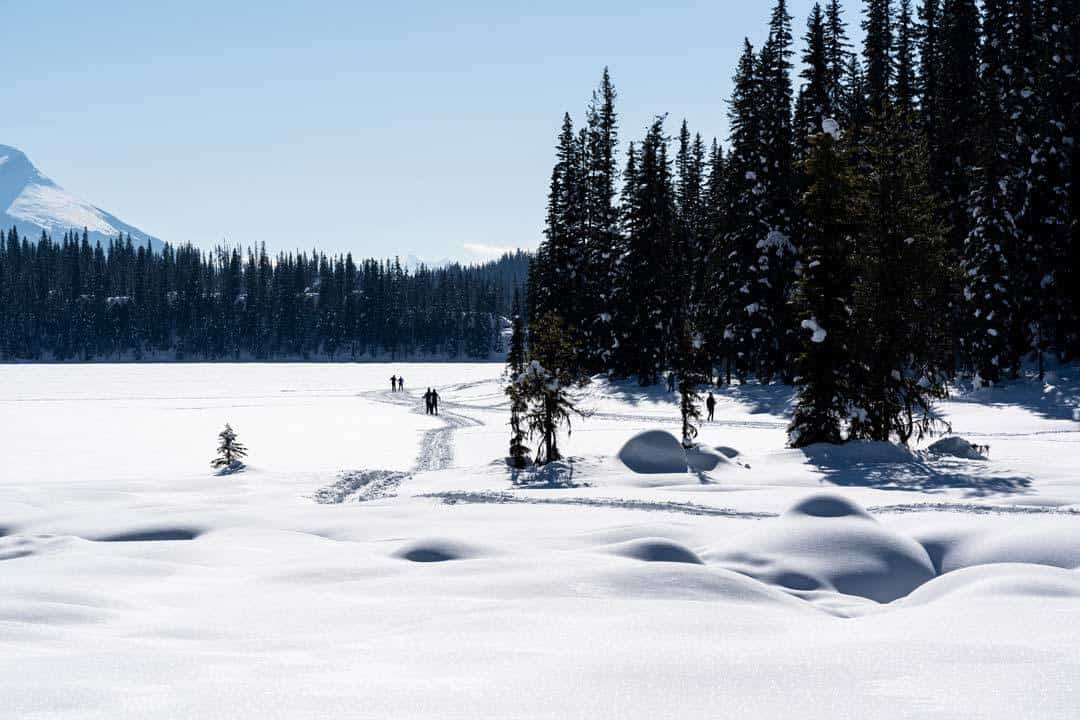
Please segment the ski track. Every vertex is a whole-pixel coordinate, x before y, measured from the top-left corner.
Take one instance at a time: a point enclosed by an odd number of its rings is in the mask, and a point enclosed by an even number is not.
[[[445,492],[423,494],[416,497],[437,499],[449,505],[460,504],[523,504],[546,505],[570,505],[676,513],[699,516],[714,516],[747,519],[758,519],[778,517],[777,513],[767,512],[740,511],[729,508],[715,507],[684,502],[645,501],[625,499],[576,497],[544,498],[524,496],[502,491],[449,491]]]
[[[531,497],[504,491],[448,491],[419,495],[418,497],[437,499],[449,505],[462,504],[503,504],[572,505],[658,512],[669,512],[694,516],[710,516],[740,519],[763,519],[779,517],[779,513],[762,511],[745,511],[686,502],[640,501],[631,499],[575,497],[547,498]],[[934,513],[954,513],[987,515],[1046,514],[1080,516],[1080,510],[1068,508],[1051,508],[1038,506],[983,505],[963,503],[915,503],[867,507],[867,511],[873,514]]]
[[[315,491],[312,497],[316,502],[323,504],[337,504],[351,501],[362,502],[396,496],[401,485],[415,473],[442,470],[452,466],[454,458],[453,433],[460,428],[482,425],[481,421],[459,413],[441,411],[437,417],[444,422],[443,426],[425,432],[421,440],[420,448],[413,468],[406,472],[381,470],[358,470],[342,472],[336,482]],[[413,413],[425,412],[417,398],[406,392],[381,391],[361,394],[365,398],[382,403],[410,407]]]

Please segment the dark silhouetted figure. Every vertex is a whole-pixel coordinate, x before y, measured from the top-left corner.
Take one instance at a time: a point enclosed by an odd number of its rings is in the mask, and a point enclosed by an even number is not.
[[[405,387],[404,380],[404,378],[399,376],[398,379],[398,390],[400,391],[404,391]]]
[[[432,389],[429,387],[425,393],[424,396],[426,411],[426,413],[430,415],[434,413],[433,408],[434,405],[432,395]]]
[[[397,391],[397,377],[396,375],[392,375],[390,379],[391,381],[391,385],[392,391]]]
[[[434,415],[439,415],[439,410],[438,406],[440,397],[436,389],[431,389],[431,398],[432,410]]]
[[[707,413],[707,421],[714,421],[714,415],[716,404],[715,396],[710,392],[707,397],[706,401]]]
[[[676,388],[676,378],[674,372],[669,372],[667,378],[668,392],[675,392]]]

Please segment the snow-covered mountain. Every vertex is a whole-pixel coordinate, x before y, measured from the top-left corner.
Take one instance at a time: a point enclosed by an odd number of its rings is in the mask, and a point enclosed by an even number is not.
[[[158,249],[162,242],[145,232],[122,221],[111,214],[75,197],[39,171],[22,151],[9,146],[0,145],[0,226],[5,232],[15,225],[19,234],[35,240],[44,228],[57,242],[66,231],[87,229],[91,244],[99,241],[106,246],[110,238],[130,234],[135,245],[145,245],[148,240]]]

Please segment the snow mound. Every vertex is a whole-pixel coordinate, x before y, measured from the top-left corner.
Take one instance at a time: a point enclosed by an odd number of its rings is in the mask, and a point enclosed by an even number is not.
[[[441,538],[425,538],[408,544],[396,551],[393,556],[418,563],[428,563],[472,559],[483,556],[485,553],[478,548],[458,541]]]
[[[737,449],[727,446],[716,446],[714,449],[719,452],[725,456],[729,459],[733,459],[739,457],[740,453]]]
[[[806,517],[825,518],[856,517],[873,520],[869,513],[856,503],[843,496],[829,493],[821,493],[807,497],[797,503],[785,512],[784,516],[793,518],[802,516]]]
[[[950,436],[941,439],[932,444],[927,448],[928,452],[938,455],[955,457],[974,460],[986,460],[987,458],[976,445],[961,437],[957,436]]]
[[[669,432],[658,430],[650,430],[638,434],[625,443],[618,454],[618,459],[633,472],[643,474],[662,474],[685,473],[688,469],[686,455],[678,439]]]
[[[779,589],[738,573],[723,568],[687,563],[660,562],[656,563],[627,563],[616,569],[591,574],[587,584],[591,590],[600,592],[602,597],[613,597],[622,600],[633,598],[648,600],[663,599],[706,602],[745,603],[751,612],[770,607],[796,612],[817,612],[811,605]]]
[[[612,554],[647,562],[664,562],[698,564],[704,564],[694,551],[682,544],[665,538],[642,538],[621,543],[611,547],[608,551]]]
[[[966,568],[938,577],[917,589],[909,596],[898,602],[902,606],[920,605],[949,598],[998,598],[1006,596],[1018,596],[1034,598],[1080,598],[1080,574],[1058,568],[1029,564],[1009,563]]]
[[[948,528],[932,530],[915,533],[915,537],[929,552],[940,572],[947,573],[973,566],[1006,563],[1020,563],[1055,567],[1072,570],[1080,568],[1080,533],[1071,524],[1057,527],[1018,530],[996,533],[985,531],[954,531]]]
[[[725,469],[736,466],[727,455],[715,449],[705,446],[697,446],[685,451],[686,463],[693,472],[708,472],[720,469]]]
[[[829,495],[815,495],[801,501],[779,518],[704,554],[704,559],[771,584],[798,591],[829,590],[886,603],[905,596],[937,574],[926,549],[913,539],[885,528],[854,503]]]

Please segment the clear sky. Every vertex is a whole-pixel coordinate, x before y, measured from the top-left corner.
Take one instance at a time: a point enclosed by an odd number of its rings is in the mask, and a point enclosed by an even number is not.
[[[638,137],[653,114],[668,112],[671,134],[683,116],[706,137],[725,136],[730,78],[745,34],[757,45],[763,39],[771,1],[547,0],[543,2],[480,0],[296,1],[174,0],[26,0],[0,3],[0,87],[4,87],[0,142],[23,149],[40,169],[74,194],[163,239],[208,247],[223,240],[247,246],[264,240],[271,249],[312,248],[362,255],[476,259],[492,248],[534,248],[539,241],[553,144],[564,110],[578,119],[604,65],[609,65],[619,96],[622,141]],[[801,38],[811,0],[790,0],[797,38]],[[850,0],[846,17],[857,26],[860,3]]]

